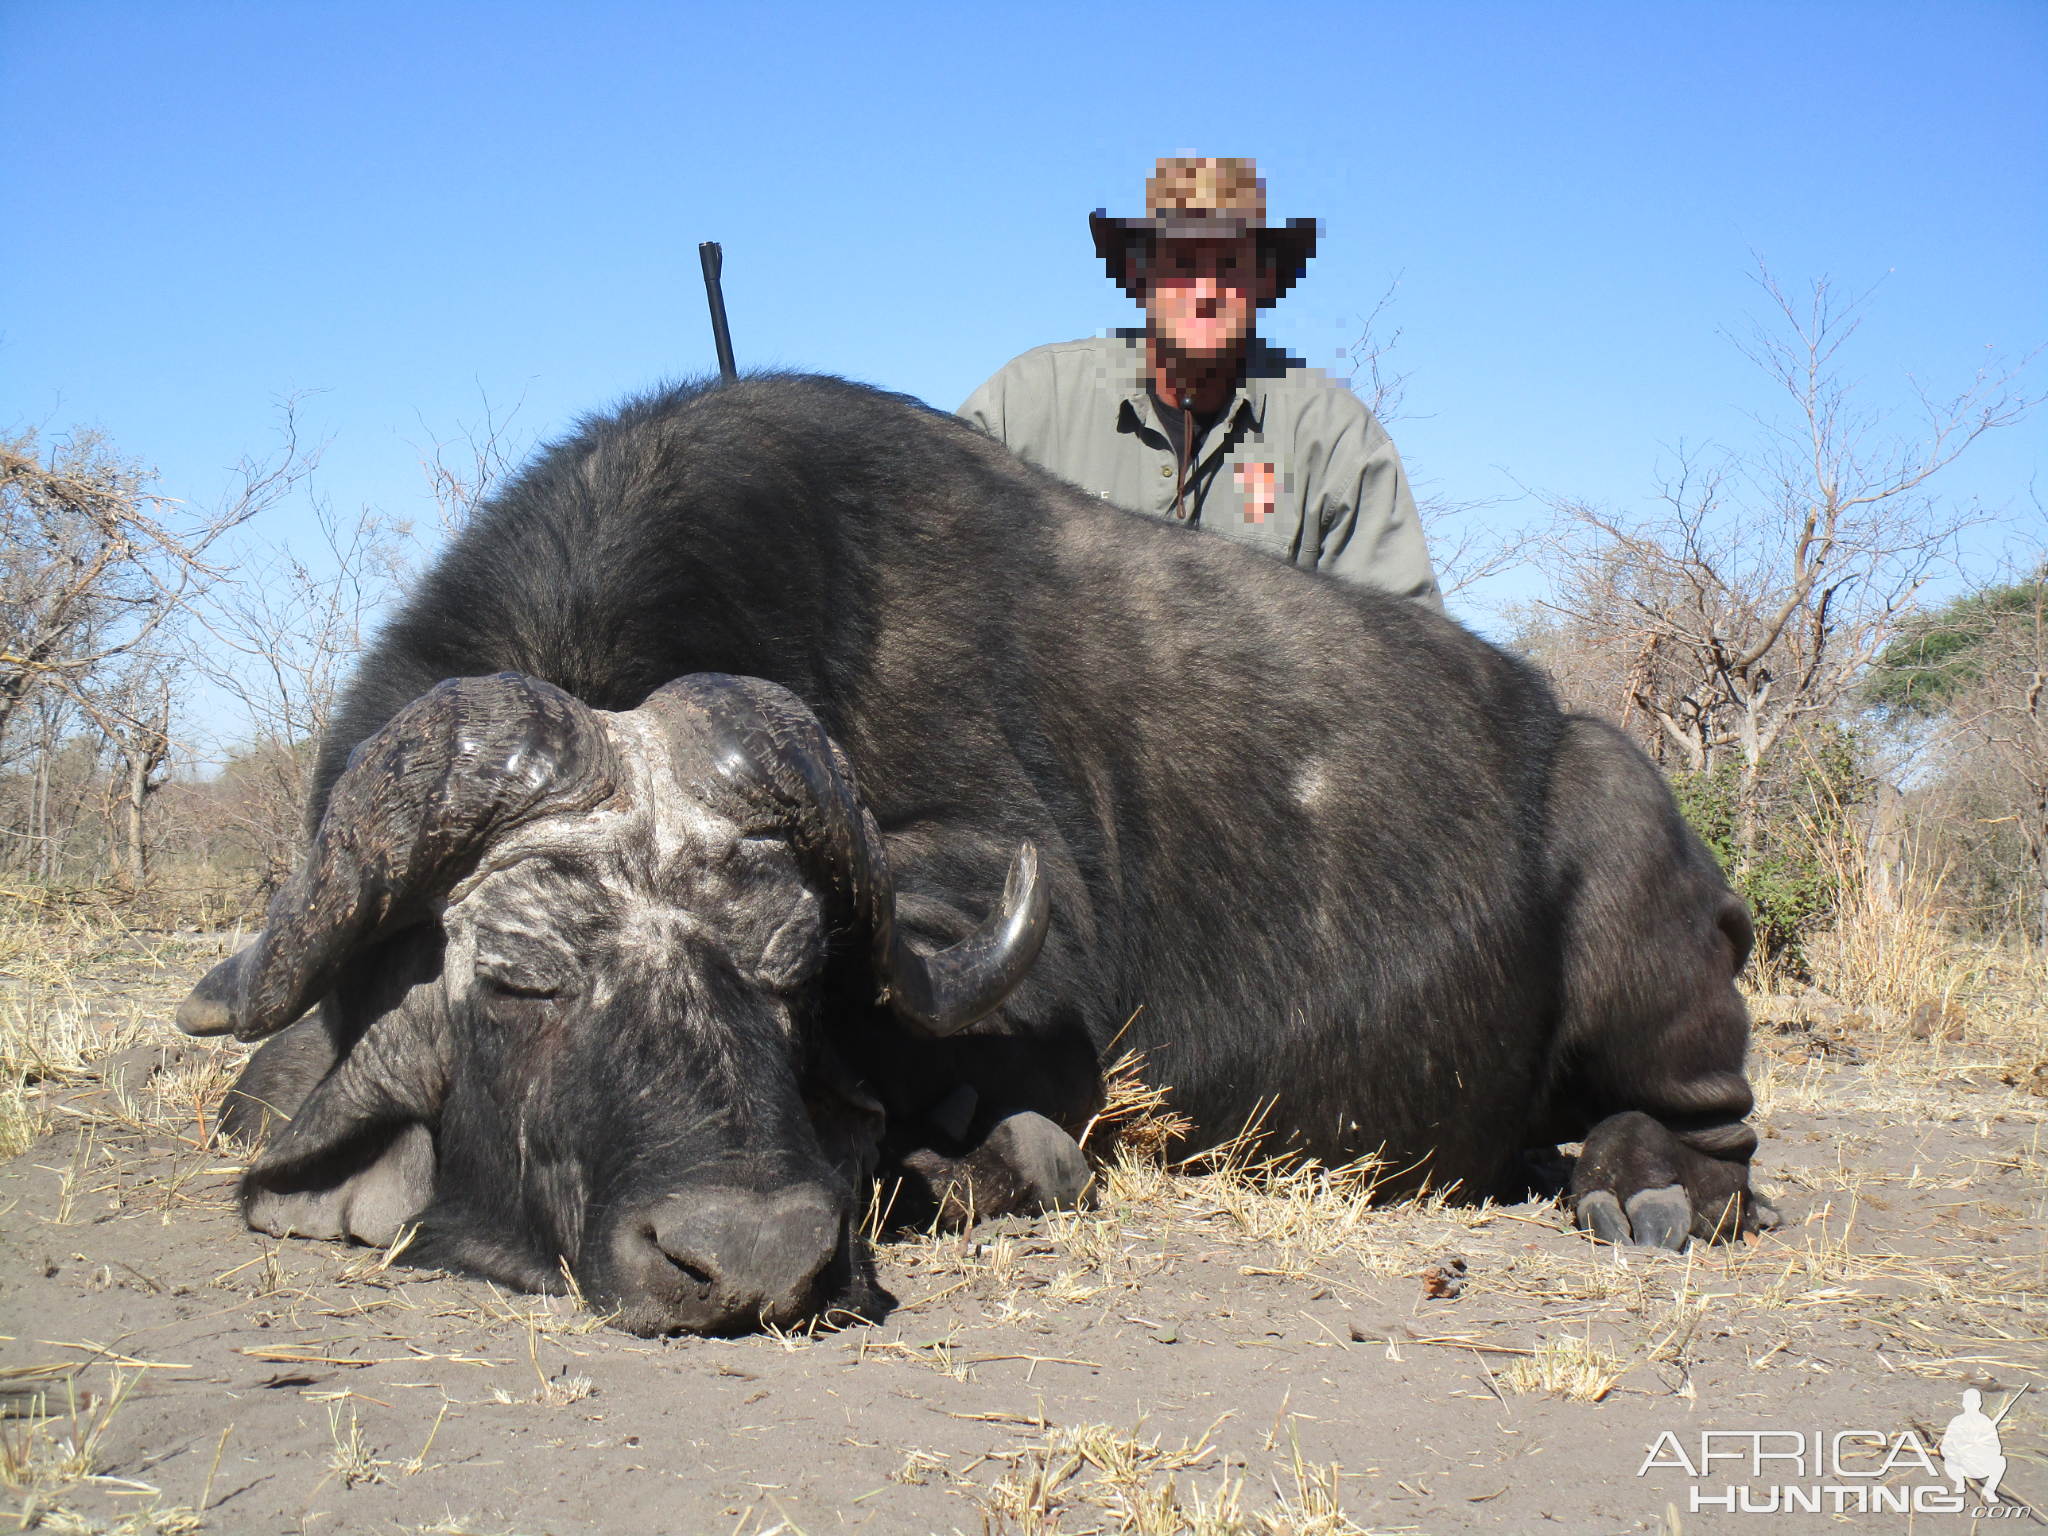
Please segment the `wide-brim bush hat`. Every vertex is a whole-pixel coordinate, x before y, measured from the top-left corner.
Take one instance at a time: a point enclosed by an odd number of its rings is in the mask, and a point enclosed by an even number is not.
[[[1145,188],[1146,216],[1113,219],[1101,208],[1089,215],[1096,252],[1104,261],[1109,278],[1134,299],[1142,296],[1142,281],[1128,271],[1133,249],[1151,252],[1158,239],[1226,239],[1255,235],[1262,257],[1272,257],[1276,267],[1275,299],[1298,281],[1316,250],[1317,220],[1294,218],[1277,227],[1266,223],[1265,183],[1250,158],[1161,157]]]

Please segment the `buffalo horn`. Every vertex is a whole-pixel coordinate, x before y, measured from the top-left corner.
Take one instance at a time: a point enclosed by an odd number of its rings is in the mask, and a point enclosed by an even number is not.
[[[209,972],[180,1006],[176,1021],[188,1034],[260,1039],[295,1021],[333,986],[349,958],[364,946],[430,915],[432,901],[471,872],[490,841],[542,811],[588,809],[612,791],[605,740],[587,707],[552,685],[509,672],[488,677],[452,679],[411,703],[356,748],[337,782],[307,858],[269,904],[264,929],[253,943]]]
[[[705,732],[717,772],[750,803],[768,810],[821,892],[836,926],[866,940],[881,996],[910,1031],[931,1039],[950,1035],[994,1011],[1022,981],[1045,940],[1050,902],[1034,845],[1023,842],[1012,861],[1000,905],[976,931],[952,947],[927,955],[912,947],[896,926],[896,896],[879,827],[859,797],[851,767],[809,710],[789,691],[757,679],[698,673],[667,685],[647,701],[658,709],[682,703]]]

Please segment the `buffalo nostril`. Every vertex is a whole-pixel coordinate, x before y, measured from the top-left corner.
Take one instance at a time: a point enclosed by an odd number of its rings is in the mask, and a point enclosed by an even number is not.
[[[708,1270],[681,1257],[669,1254],[669,1260],[682,1274],[701,1288],[707,1290],[716,1283],[714,1275]]]
[[[666,1268],[697,1288],[700,1296],[707,1296],[718,1283],[718,1274],[714,1264],[705,1261],[701,1255],[685,1250],[664,1240],[658,1227],[652,1223],[642,1223],[637,1233],[640,1248],[656,1273]]]
[[[651,1302],[656,1291],[666,1292],[676,1309],[672,1324],[707,1333],[789,1323],[813,1311],[818,1282],[840,1256],[847,1228],[847,1216],[827,1192],[804,1187],[762,1193],[727,1186],[671,1198],[655,1216],[651,1241],[667,1283],[650,1273],[645,1280]]]

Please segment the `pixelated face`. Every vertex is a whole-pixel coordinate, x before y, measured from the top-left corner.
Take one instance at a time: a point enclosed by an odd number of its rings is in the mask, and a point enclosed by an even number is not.
[[[1262,267],[1255,237],[1246,236],[1227,240],[1159,240],[1146,267],[1145,305],[1155,335],[1189,356],[1212,356],[1227,353],[1241,345],[1251,330],[1256,309],[1273,299],[1272,270]]]

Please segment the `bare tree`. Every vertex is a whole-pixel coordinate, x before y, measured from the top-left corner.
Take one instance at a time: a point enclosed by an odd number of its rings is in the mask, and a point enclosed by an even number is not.
[[[5,840],[0,866],[46,882],[61,879],[77,852],[75,832],[98,779],[99,759],[72,697],[56,690],[40,689],[19,710],[3,761],[8,771],[0,779],[0,818],[4,818]]]
[[[1348,384],[1383,425],[1402,416],[1410,373],[1393,373],[1388,363],[1403,334],[1399,328],[1388,330],[1387,313],[1400,283],[1398,274],[1361,322],[1359,335],[1342,354],[1349,362]]]
[[[227,768],[238,792],[234,815],[268,890],[288,876],[302,854],[302,820],[314,759],[345,670],[360,652],[375,614],[399,590],[405,571],[405,527],[367,507],[345,523],[325,501],[315,503],[318,550],[308,559],[285,544],[261,544],[245,551],[240,581],[217,588],[199,610],[200,626],[215,645],[194,650],[192,667],[239,705],[246,734]]]
[[[459,425],[455,436],[444,440],[429,433],[429,447],[418,450],[420,465],[436,507],[439,532],[445,541],[465,528],[477,507],[506,479],[523,455],[525,444],[512,433],[511,426],[523,403],[523,398],[499,419],[486,396],[482,397],[482,421],[474,426]]]
[[[157,490],[155,473],[117,451],[104,434],[83,428],[47,441],[33,428],[0,438],[0,771],[4,771],[5,862],[47,882],[117,873],[138,890],[148,878],[148,808],[166,778],[171,755],[171,676],[180,623],[194,601],[228,574],[216,555],[221,539],[291,492],[318,457],[300,450],[294,400],[282,406],[282,449],[270,460],[241,462],[230,491],[208,511],[196,514]],[[99,803],[105,838],[94,837],[88,808]]]
[[[160,577],[166,553],[175,576],[179,554],[153,516],[147,476],[137,462],[119,457],[100,434],[80,430],[45,450],[32,430],[0,441],[0,736],[22,704],[44,683],[71,684],[148,635],[163,614]]]
[[[1441,593],[1447,598],[1524,563],[1534,539],[1522,529],[1503,529],[1480,514],[1500,504],[1499,498],[1460,502],[1439,494],[1417,491],[1417,509]],[[1388,328],[1388,313],[1399,283],[1398,275],[1362,320],[1357,338],[1342,353],[1349,365],[1348,384],[1386,428],[1404,418],[1410,372],[1394,372],[1390,362],[1404,332]]]
[[[156,655],[141,653],[106,688],[81,688],[76,697],[81,709],[104,736],[114,758],[114,771],[107,782],[109,821],[118,825],[122,850],[118,860],[131,891],[140,892],[147,886],[149,872],[145,815],[149,800],[166,784],[172,757],[173,664]]]
[[[1761,268],[1758,280],[1775,313],[1737,344],[1790,404],[1784,415],[1760,420],[1764,437],[1756,452],[1708,460],[1681,451],[1676,474],[1660,489],[1661,511],[1639,519],[1620,518],[1579,501],[1556,500],[1561,523],[1548,548],[1557,620],[1606,645],[1621,677],[1621,710],[1642,712],[1687,767],[1702,771],[1735,762],[1739,848],[1753,853],[1760,828],[1759,788],[1773,754],[1802,724],[1837,708],[1932,574],[1947,567],[1967,516],[1928,495],[1927,483],[1985,433],[2018,421],[2036,401],[2015,389],[2017,369],[1980,371],[1966,388],[1943,400],[1918,391],[1925,422],[1916,435],[1890,431],[1884,413],[1857,405],[1841,352],[1855,334],[1868,294],[1844,304],[1825,278],[1796,302]]]
[[[272,889],[293,870],[303,850],[303,818],[315,756],[338,691],[380,611],[410,584],[434,541],[416,539],[413,524],[365,506],[350,520],[317,496],[312,504],[317,536],[306,549],[275,541],[256,542],[241,551],[239,580],[219,586],[199,608],[201,633],[211,643],[193,652],[192,668],[237,704],[245,732],[225,764],[221,799],[236,840],[254,857],[263,890]],[[419,455],[443,540],[459,533],[477,507],[511,470],[519,448],[509,429],[518,407],[500,417],[485,399],[481,426],[460,428],[453,438],[433,437]]]
[[[2014,817],[2033,866],[2035,893],[2032,929],[2037,940],[2048,944],[2048,696],[2048,591],[2039,578],[2033,584],[2032,603],[2022,612],[2003,616],[1990,641],[1982,678],[1967,716],[2014,786]]]
[[[296,433],[296,401],[282,405],[284,448],[274,460],[239,466],[239,487],[209,513],[193,514],[154,490],[154,473],[116,452],[102,433],[81,429],[44,447],[34,428],[0,439],[0,738],[24,701],[46,684],[73,691],[110,663],[146,646],[171,617],[222,573],[208,555],[221,538],[282,498],[310,471],[314,457],[301,452]]]
[[[1998,898],[2005,916],[2048,943],[2048,696],[2048,567],[2036,549],[2032,573],[2018,579],[1993,581],[1920,618],[1882,657],[1865,692],[1886,715],[1912,717],[1927,727],[1922,746],[1923,777],[1941,787],[1947,815],[1937,833],[1973,867],[1964,871],[1970,887]]]

